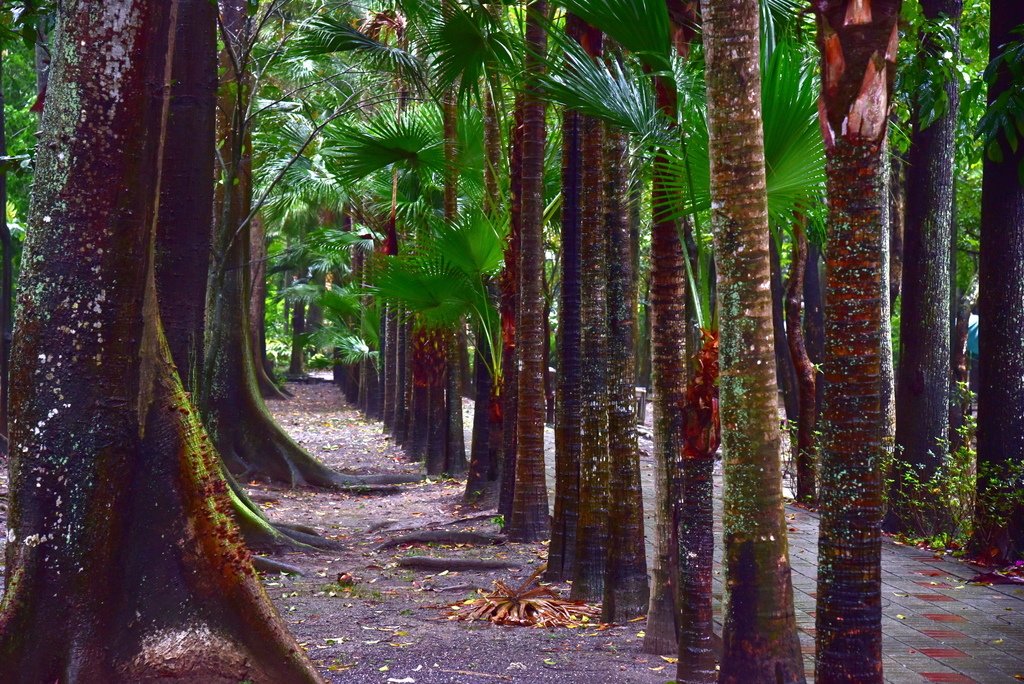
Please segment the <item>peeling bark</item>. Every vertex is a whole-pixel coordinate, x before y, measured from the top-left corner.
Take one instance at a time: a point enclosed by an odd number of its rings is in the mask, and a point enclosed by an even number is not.
[[[836,55],[825,47],[834,35],[847,66],[841,79],[821,94],[821,125],[833,135],[826,139],[826,170],[829,201],[824,372],[825,394],[823,421],[825,432],[819,454],[821,460],[818,601],[816,620],[816,676],[818,682],[882,682],[881,566],[882,465],[888,435],[883,370],[891,346],[884,341],[888,295],[887,249],[886,127],[895,62],[891,39],[897,28],[899,0],[873,0],[869,22],[852,25],[843,22],[852,10],[849,0],[828,0],[815,6],[823,72],[827,72]]]

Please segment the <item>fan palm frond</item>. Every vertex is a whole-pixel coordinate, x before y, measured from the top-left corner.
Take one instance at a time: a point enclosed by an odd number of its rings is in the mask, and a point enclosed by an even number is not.
[[[374,68],[400,74],[411,81],[418,82],[422,80],[422,64],[416,57],[407,51],[380,41],[360,31],[342,17],[322,16],[309,21],[291,47],[291,52],[297,56],[310,56],[344,52],[354,54],[366,60]]]

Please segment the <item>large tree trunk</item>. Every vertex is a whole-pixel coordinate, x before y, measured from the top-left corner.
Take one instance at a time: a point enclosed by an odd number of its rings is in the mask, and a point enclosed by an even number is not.
[[[274,369],[267,355],[266,342],[266,293],[267,250],[265,226],[261,218],[257,217],[252,220],[250,242],[250,321],[255,368],[259,389],[264,399],[286,399],[290,394],[277,386],[272,377]],[[206,249],[209,250],[209,236],[205,238]]]
[[[975,549],[990,560],[1010,562],[1024,551],[1024,509],[1020,497],[1024,465],[1024,343],[1024,186],[1019,182],[1018,169],[1024,161],[1024,147],[1013,153],[1002,133],[997,141],[1003,152],[1003,161],[985,160],[982,194],[981,251],[979,265],[979,322],[980,372],[978,398],[978,501],[974,539]],[[991,12],[990,56],[994,58],[1008,41],[1017,39],[1012,30],[1024,23],[1024,4],[1007,0],[992,0]],[[988,93],[990,103],[1010,88],[1011,78],[1007,68],[1002,66]]]
[[[483,330],[478,330],[476,337],[476,395],[470,466],[466,489],[467,501],[490,494],[499,471],[502,441],[500,392],[502,380],[501,376],[500,347],[494,348],[501,344],[500,338],[485,335]],[[503,161],[501,151],[501,134],[497,111],[492,94],[489,89],[485,94],[484,111],[484,143],[486,159],[484,170],[485,193],[483,207],[484,212],[493,220],[498,219],[499,205],[499,176]],[[497,286],[489,279],[484,286],[492,301],[498,301]],[[488,360],[483,362],[485,354]],[[492,336],[498,331],[491,331]]]
[[[555,498],[546,577],[547,581],[560,581],[572,578],[575,566],[576,530],[579,503],[581,338],[580,333],[581,285],[580,186],[582,177],[581,114],[568,108],[562,116],[562,160],[561,277],[558,334],[558,364],[555,427]],[[583,21],[570,13],[566,18],[566,34],[578,42],[584,29]]]
[[[677,473],[684,445],[686,369],[686,303],[687,294],[684,255],[677,222],[661,215],[671,203],[666,177],[667,152],[659,152],[655,160],[651,194],[654,211],[651,239],[650,305],[652,386],[653,392],[653,450],[655,489],[655,533],[653,562],[651,570],[651,594],[643,650],[650,653],[675,653],[678,648],[676,596],[678,575],[676,528],[676,508],[680,493]],[[655,77],[658,104],[670,123],[676,120],[676,91],[666,78]]]
[[[934,122],[921,121],[921,104],[915,106],[906,191],[906,220],[904,228],[899,367],[896,382],[896,459],[885,524],[887,531],[931,532],[944,521],[935,520],[923,521],[911,509],[926,503],[922,498],[936,499],[927,487],[910,486],[902,475],[911,474],[922,483],[928,482],[944,462],[948,446],[950,342],[950,272],[954,182],[953,173],[954,139],[959,99],[957,84],[949,80],[944,87],[947,103],[946,112]],[[933,21],[943,15],[952,22],[954,41],[958,38],[962,0],[920,0],[925,17]],[[922,56],[940,49],[932,33],[926,32],[921,35]],[[958,44],[948,45],[944,38],[941,49],[958,53]]]
[[[782,492],[777,396],[772,320],[771,274],[762,123],[760,117],[759,12],[757,0],[702,0],[708,110],[712,209],[721,311],[721,417],[724,461],[724,565],[726,586],[720,682],[802,682],[806,680],[796,628]]]
[[[523,543],[548,538],[550,526],[544,450],[544,432],[546,400],[543,386],[544,360],[542,281],[544,258],[542,215],[544,207],[543,186],[543,170],[545,139],[545,106],[539,89],[546,43],[545,17],[547,0],[526,0],[526,48],[523,103],[520,260],[517,336],[516,348],[519,360],[516,432],[515,488],[510,518],[507,526],[509,538]]]
[[[258,390],[251,344],[248,305],[248,272],[250,237],[248,218],[251,204],[251,140],[244,99],[247,87],[223,88],[218,109],[218,135],[220,155],[224,162],[215,211],[215,223],[207,299],[207,333],[200,407],[214,443],[229,470],[243,478],[256,477],[298,485],[303,484],[334,487],[366,484],[365,479],[342,475],[325,467],[294,442],[272,419]],[[248,5],[240,0],[227,0],[221,4],[224,49],[241,55],[249,41]],[[240,63],[241,73],[235,71],[235,60],[222,53],[222,67],[227,77],[243,83],[247,81],[246,64]]]
[[[7,172],[0,172],[0,205],[4,210],[0,220],[0,248],[2,252],[0,267],[0,453],[6,456],[8,452],[9,375],[11,338],[13,322],[13,266],[14,260],[12,235],[6,218],[7,194]],[[7,156],[5,100],[3,86],[3,58],[0,54],[0,156]]]
[[[646,613],[649,597],[644,530],[643,503],[635,410],[635,356],[637,286],[628,216],[628,145],[625,133],[608,127],[605,134],[605,228],[607,232],[608,300],[608,434],[609,452],[608,529],[607,554],[602,611],[602,621],[623,623]]]
[[[793,225],[793,251],[786,300],[786,334],[789,351],[794,364],[799,391],[798,414],[795,445],[793,450],[795,455],[797,482],[797,501],[812,505],[816,500],[815,434],[817,418],[816,383],[816,370],[808,355],[804,337],[802,321],[804,278],[807,267],[807,255],[808,245],[804,227],[804,219],[798,218]]]
[[[602,598],[607,553],[609,464],[608,405],[608,370],[607,241],[603,201],[604,191],[604,129],[599,119],[584,115],[580,120],[582,174],[580,191],[581,275],[581,291],[586,293],[581,306],[581,389],[579,487],[575,561],[571,596],[578,600],[597,601]],[[602,51],[602,35],[599,31],[587,26],[581,40],[587,53],[599,59]]]
[[[822,56],[823,87],[820,114],[826,149],[829,202],[826,315],[824,439],[819,453],[821,461],[819,560],[816,650],[816,677],[823,682],[882,682],[881,569],[882,462],[886,432],[882,381],[884,317],[887,283],[884,257],[887,203],[884,158],[889,109],[898,43],[898,0],[876,0],[870,4],[850,0],[829,0],[816,6],[819,46]]]
[[[58,13],[57,42],[36,178],[15,358],[12,503],[0,650],[0,674],[6,682],[75,681],[134,682],[164,678],[211,682],[317,682],[319,676],[284,627],[258,581],[231,518],[229,500],[215,455],[203,446],[206,436],[173,364],[161,323],[156,287],[156,237],[160,228],[163,161],[204,146],[212,159],[213,137],[177,140],[169,126],[171,95],[182,45],[193,58],[205,45],[208,69],[214,69],[214,5],[196,0],[176,0],[165,5],[128,1],[64,6]],[[56,404],[48,372],[60,364],[63,386]],[[161,99],[158,119],[148,116],[148,92]],[[77,333],[85,324],[98,333],[86,338]],[[65,282],[75,282],[71,304]],[[120,141],[134,141],[126,152]]]

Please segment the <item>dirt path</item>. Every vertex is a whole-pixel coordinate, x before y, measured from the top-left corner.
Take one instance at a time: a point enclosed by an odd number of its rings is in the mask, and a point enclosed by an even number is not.
[[[378,545],[408,530],[440,525],[471,516],[477,519],[451,525],[447,529],[493,533],[498,531],[485,511],[463,506],[461,484],[454,482],[433,482],[403,487],[401,493],[389,496],[366,496],[281,488],[254,484],[248,487],[275,521],[312,525],[340,545],[330,553],[290,554],[276,557],[305,569],[306,577],[266,576],[265,583],[282,616],[330,681],[434,684],[504,682],[608,682],[661,684],[674,678],[674,666],[659,657],[640,653],[643,622],[605,629],[532,629],[449,621],[444,606],[471,598],[474,587],[489,588],[494,579],[526,578],[545,560],[547,548],[543,544],[461,548],[424,545],[376,551]],[[332,384],[290,385],[296,398],[270,407],[291,435],[329,466],[352,473],[418,471],[382,434],[379,424],[364,422],[356,411],[347,407]],[[397,567],[398,558],[410,555],[504,560],[519,564],[519,570],[436,573]],[[347,590],[336,583],[339,576],[354,575],[357,583]]]

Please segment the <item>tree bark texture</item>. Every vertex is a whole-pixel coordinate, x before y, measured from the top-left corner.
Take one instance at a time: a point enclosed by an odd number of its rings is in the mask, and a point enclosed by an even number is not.
[[[582,174],[580,192],[581,290],[586,293],[581,305],[580,443],[579,488],[575,563],[571,596],[577,600],[598,601],[602,598],[607,550],[609,486],[608,383],[608,363],[607,244],[604,207],[604,129],[599,119],[584,115],[580,120]],[[588,27],[582,37],[584,48],[594,57],[601,58],[601,32]]]
[[[543,169],[545,138],[545,106],[539,89],[546,43],[545,21],[546,0],[526,0],[526,48],[523,103],[521,190],[520,282],[518,302],[517,347],[519,362],[516,431],[515,488],[508,533],[511,540],[526,542],[548,538],[550,528],[548,498],[545,480],[544,433],[546,406],[543,378],[546,361],[544,357],[542,279],[544,256],[542,216],[544,207],[543,186]]]
[[[995,561],[1011,561],[1024,550],[1024,507],[1020,502],[1024,464],[1024,188],[1019,181],[1018,170],[1024,156],[1024,148],[1012,154],[1005,137],[998,139],[1004,154],[1003,162],[985,159],[982,194],[981,253],[979,263],[979,338],[980,352],[977,447],[979,472],[977,517],[974,545],[979,552]],[[1007,0],[994,0],[991,4],[990,56],[995,57],[1008,41],[1020,39],[1010,31],[1024,23],[1024,4]],[[987,94],[990,103],[1010,87],[1010,77],[1004,66]],[[1015,492],[1018,498],[1008,511],[990,511],[985,504],[1008,498]]]
[[[244,63],[240,65],[242,73],[237,72],[227,50],[241,54],[249,39],[247,5],[239,0],[231,0],[221,3],[223,39],[221,62],[226,77],[243,84],[237,88],[221,88],[218,110],[218,139],[224,166],[215,205],[215,223],[208,285],[204,368],[200,406],[206,426],[228,469],[242,478],[257,477],[296,485],[343,486],[361,483],[359,479],[339,474],[325,467],[296,444],[276,423],[267,410],[257,385],[248,310],[248,273],[250,238],[249,223],[243,223],[251,209],[251,138],[245,118],[246,76]]]
[[[608,126],[605,133],[605,213],[604,222],[607,233],[608,300],[608,433],[609,455],[608,535],[602,616],[602,621],[623,623],[646,613],[649,599],[639,454],[635,409],[635,357],[637,289],[629,222],[628,143],[625,133]]]
[[[678,648],[676,597],[677,574],[676,507],[680,497],[678,475],[684,442],[685,417],[684,408],[686,381],[686,322],[685,303],[688,295],[683,250],[677,222],[659,214],[671,201],[666,180],[667,153],[659,153],[654,162],[654,176],[652,182],[652,205],[655,209],[651,238],[650,302],[653,430],[653,450],[655,474],[655,534],[653,563],[651,570],[651,596],[643,648],[648,653],[675,654]],[[676,91],[667,79],[656,77],[655,84],[659,106],[670,122],[676,121]]]
[[[821,460],[818,601],[816,620],[816,677],[819,682],[882,682],[882,657],[880,564],[882,499],[882,463],[886,433],[883,396],[884,316],[888,285],[884,256],[887,206],[884,154],[898,39],[899,0],[850,1],[830,0],[816,6],[823,86],[819,111],[825,144],[829,207],[826,289],[824,379],[825,383],[824,436],[819,455]]]
[[[504,266],[502,274],[500,312],[503,344],[502,379],[500,390],[502,421],[502,449],[498,512],[507,524],[511,519],[516,484],[518,394],[519,358],[517,347],[517,333],[520,303],[520,267],[523,179],[523,147],[525,104],[523,94],[517,94],[510,136],[510,172],[509,176],[510,196],[510,229],[504,254]]]
[[[56,46],[36,176],[14,359],[12,501],[5,592],[0,627],[0,676],[7,682],[72,681],[137,682],[161,678],[213,682],[319,682],[318,674],[285,629],[258,581],[233,521],[220,466],[174,366],[161,323],[156,284],[156,239],[160,226],[163,183],[181,180],[161,177],[164,159],[202,145],[213,158],[213,136],[179,140],[170,115],[173,85],[186,63],[175,58],[184,44],[193,58],[206,47],[206,69],[214,70],[214,5],[196,0],[177,0],[164,4],[124,1],[60,6],[57,17]],[[148,115],[147,94],[163,100],[157,120]],[[56,381],[44,377],[60,368]]]
[[[702,0],[711,168],[711,195],[721,321],[720,386],[724,481],[724,543],[725,597],[720,682],[805,682],[805,675],[796,628],[782,493],[780,449],[770,283],[771,273],[762,122],[760,118],[759,11],[757,0]]]
[[[572,578],[575,564],[576,526],[578,517],[580,452],[581,296],[581,281],[580,188],[582,177],[581,114],[567,108],[562,116],[562,149],[561,282],[559,293],[558,358],[555,428],[555,497],[551,540],[545,577],[549,581],[560,581]],[[584,23],[572,13],[566,16],[566,34],[578,42],[584,29]]]
[[[252,222],[250,240],[250,321],[255,368],[259,389],[264,399],[284,399],[289,396],[287,392],[277,387],[273,379],[273,366],[267,355],[266,340],[267,251],[265,225],[260,217],[255,217]],[[204,244],[207,253],[202,256],[208,260],[210,238],[208,232]]]
[[[907,168],[906,209],[903,244],[899,364],[896,381],[896,465],[885,524],[887,531],[925,532],[907,509],[920,501],[906,501],[929,496],[927,488],[915,487],[906,492],[901,472],[910,471],[926,483],[944,461],[948,447],[950,340],[950,279],[954,184],[955,128],[957,124],[959,97],[957,84],[951,81],[944,85],[948,104],[945,114],[928,126],[920,120],[922,112],[915,111]],[[932,20],[944,16],[952,20],[957,38],[963,0],[920,0],[925,17]],[[959,45],[938,45],[930,32],[921,37],[922,51],[953,50],[955,60]]]

